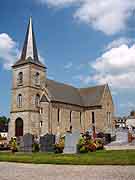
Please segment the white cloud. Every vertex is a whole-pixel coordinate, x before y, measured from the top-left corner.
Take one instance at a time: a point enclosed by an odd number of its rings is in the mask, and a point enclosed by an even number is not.
[[[2,62],[5,69],[10,69],[14,62],[16,61],[19,54],[19,50],[17,46],[17,44],[8,34],[4,33],[0,34],[0,59]]]
[[[79,1],[81,0],[37,0],[44,4],[45,3],[47,3],[52,6],[56,7],[59,6],[57,7],[63,6],[70,5]]]
[[[120,103],[121,108],[122,107],[131,108],[135,108],[135,104],[132,102],[129,102],[125,103]]]
[[[135,1],[133,0],[36,0],[39,2],[48,4],[49,6],[61,8],[67,6],[76,5],[76,9],[73,16],[80,21],[90,25],[95,29],[103,32],[108,35],[111,35],[116,33],[122,30],[124,30],[127,24],[128,19],[132,16],[133,12],[135,9]]]
[[[113,87],[116,88],[135,88],[135,49],[135,45],[129,46],[125,44],[123,44],[116,48],[113,48],[104,53],[103,54],[103,55],[94,62],[91,66],[96,72],[96,74],[92,77],[94,81],[98,82],[99,84],[108,83]]]
[[[79,75],[73,76],[73,79],[78,81],[78,80],[82,82],[82,83],[86,85],[90,83],[88,82],[90,82],[94,79],[90,76],[85,76],[81,74]]]
[[[0,61],[2,62],[4,69],[9,70],[10,70],[12,65],[18,60],[21,54],[21,52],[18,47],[18,43],[13,40],[8,34],[4,33],[0,34]],[[44,63],[44,59],[39,53],[39,60],[43,63]]]
[[[108,45],[105,52],[98,58],[97,58],[95,62],[89,62],[90,70],[94,70],[93,75],[82,75],[84,74],[74,76],[73,79],[81,81],[83,84],[87,84],[87,85],[93,82],[93,81],[97,84],[104,84],[108,83],[112,88],[113,90],[116,89],[128,88],[135,89],[135,44],[129,45],[128,46],[129,40],[123,39],[123,41],[121,39],[121,42],[125,42],[126,43],[127,41],[127,44],[120,44],[118,47],[118,43],[113,43],[118,41],[114,41]],[[130,40],[131,42],[133,41],[131,40]]]
[[[73,64],[72,62],[68,62],[64,67],[67,71],[68,70],[72,68]]]
[[[129,38],[122,37],[120,38],[119,38],[115,40],[114,40],[110,43],[106,46],[108,47],[105,47],[105,50],[108,50],[113,48],[117,48],[122,45],[124,44],[129,45],[132,43],[133,43],[134,40]]]

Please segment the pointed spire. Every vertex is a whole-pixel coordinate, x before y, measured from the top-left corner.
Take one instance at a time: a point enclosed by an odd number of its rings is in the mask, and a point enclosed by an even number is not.
[[[33,28],[32,19],[31,16],[29,22],[26,35],[24,44],[21,56],[21,60],[28,60],[26,59],[31,58],[32,61],[40,63],[39,62],[37,48],[36,49],[36,44]]]
[[[33,28],[32,19],[31,17],[30,17],[28,26],[26,34],[24,43],[22,53],[20,58],[19,61],[18,61],[12,66],[15,67],[19,65],[21,65],[25,63],[34,63],[45,68],[47,68],[39,61],[38,54],[36,44],[34,32]]]

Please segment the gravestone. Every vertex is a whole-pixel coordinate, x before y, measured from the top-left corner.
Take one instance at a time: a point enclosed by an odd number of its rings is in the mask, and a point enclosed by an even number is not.
[[[128,144],[128,130],[126,129],[118,129],[116,133],[116,140],[112,142],[109,144],[107,145],[111,146],[115,146],[124,145]]]
[[[73,154],[77,153],[77,146],[80,136],[80,132],[78,131],[76,131],[72,133],[67,132],[65,138],[65,144],[63,152],[66,154]]]
[[[116,133],[116,142],[119,142],[123,144],[124,143],[128,143],[128,130],[124,129],[119,129]]]
[[[47,134],[41,137],[40,138],[40,148],[41,152],[54,152],[55,137],[55,135],[51,134]]]
[[[25,134],[23,137],[23,141],[20,143],[22,143],[21,147],[23,144],[22,150],[25,152],[32,152],[33,139],[33,135],[29,133]]]
[[[23,137],[20,137],[19,142],[19,149],[20,151],[24,151],[24,144]]]

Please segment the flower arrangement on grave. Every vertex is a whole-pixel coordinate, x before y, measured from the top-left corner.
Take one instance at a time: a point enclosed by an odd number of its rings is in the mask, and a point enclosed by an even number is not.
[[[100,149],[103,149],[103,141],[100,139],[99,138],[94,140],[92,139],[88,132],[87,132],[81,136],[78,143],[77,148],[79,153],[82,153],[93,152]]]
[[[54,146],[55,153],[63,153],[65,141],[65,136],[61,136],[63,137],[60,137],[59,142],[56,144]]]
[[[16,137],[11,137],[10,146],[10,150],[11,148],[12,153],[14,153],[18,151],[17,140],[16,142]]]

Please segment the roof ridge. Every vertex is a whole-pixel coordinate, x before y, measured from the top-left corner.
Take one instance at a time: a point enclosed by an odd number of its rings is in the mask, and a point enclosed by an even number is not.
[[[47,77],[47,80],[49,80],[59,84],[71,87],[75,89],[79,89],[78,88],[72,85],[61,82],[60,82],[56,80],[48,79]]]
[[[80,90],[93,88],[102,87],[104,86],[105,88],[107,84],[103,84],[101,85],[89,86],[88,87],[78,88]]]

